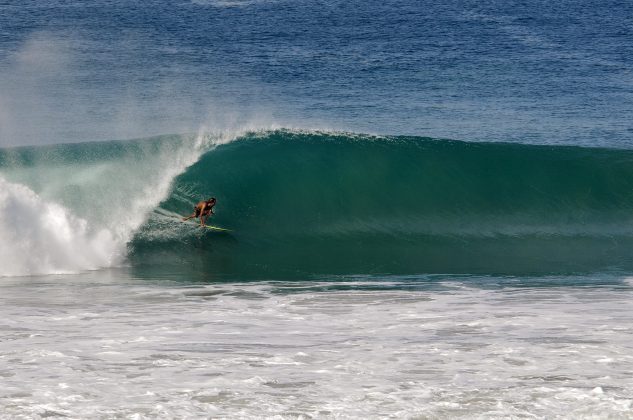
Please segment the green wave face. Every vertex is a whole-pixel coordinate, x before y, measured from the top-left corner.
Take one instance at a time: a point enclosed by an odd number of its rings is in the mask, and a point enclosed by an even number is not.
[[[455,142],[413,137],[382,138],[354,135],[276,131],[245,136],[208,152],[173,181],[171,193],[129,243],[129,259],[136,268],[160,272],[181,271],[210,278],[288,278],[325,275],[453,273],[530,274],[633,269],[633,151],[567,147]],[[231,233],[209,233],[180,222],[173,216],[189,214],[194,203],[209,196],[217,196],[216,214],[209,223],[231,229]]]

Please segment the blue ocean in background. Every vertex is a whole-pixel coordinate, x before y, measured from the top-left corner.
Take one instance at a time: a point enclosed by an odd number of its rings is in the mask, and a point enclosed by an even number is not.
[[[630,418],[633,390],[633,275],[633,3],[616,1],[307,1],[301,0],[57,1],[0,1],[0,320],[0,411],[9,418]],[[213,196],[219,200],[210,223],[230,231],[208,231],[180,220],[198,201]]]
[[[243,120],[303,128],[324,128],[375,134],[412,135],[470,141],[502,141],[630,148],[632,104],[631,65],[631,3],[614,1],[435,2],[417,1],[213,1],[149,1],[3,2],[0,20],[0,58],[4,113],[2,143],[11,145],[122,139],[174,133]]]

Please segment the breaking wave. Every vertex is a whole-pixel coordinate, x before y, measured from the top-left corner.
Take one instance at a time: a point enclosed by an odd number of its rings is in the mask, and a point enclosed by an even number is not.
[[[0,154],[0,275],[23,275],[84,270],[124,263],[158,273],[183,270],[210,278],[281,278],[313,275],[455,273],[519,274],[633,269],[633,151],[590,148],[448,141],[417,137],[379,137],[358,134],[287,130],[274,130],[226,136],[168,136],[138,141],[95,143],[6,150]],[[219,199],[213,223],[233,230],[229,233],[212,233],[178,221],[177,216],[190,213],[196,201],[213,195]]]

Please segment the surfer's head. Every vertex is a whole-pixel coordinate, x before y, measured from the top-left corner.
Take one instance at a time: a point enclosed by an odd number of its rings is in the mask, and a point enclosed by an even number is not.
[[[216,202],[216,198],[214,197],[212,197],[208,199],[207,202],[207,203],[211,204],[215,204]]]

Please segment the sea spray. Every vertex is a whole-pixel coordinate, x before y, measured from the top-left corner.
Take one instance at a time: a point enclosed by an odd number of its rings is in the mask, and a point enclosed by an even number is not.
[[[45,200],[24,185],[11,183],[0,177],[0,275],[5,276],[63,273],[67,273],[110,266],[122,257],[120,246],[108,229],[90,230],[88,221],[74,215],[66,208],[59,204]]]
[[[126,244],[145,221],[150,211],[168,195],[173,178],[195,162],[201,154],[218,144],[232,140],[234,136],[229,132],[209,133],[202,131],[194,136],[169,136],[139,141],[90,143],[19,149],[6,149],[0,153],[0,227],[0,276],[11,276],[75,272],[113,266],[123,262],[126,255]]]

